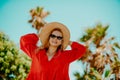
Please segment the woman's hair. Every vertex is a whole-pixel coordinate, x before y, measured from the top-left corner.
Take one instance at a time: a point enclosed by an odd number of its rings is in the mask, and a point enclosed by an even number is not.
[[[49,36],[47,40],[46,41],[45,45],[43,47],[46,49],[50,48],[49,47],[49,41],[51,33],[50,35],[49,33]],[[52,33],[54,31],[58,31],[62,33],[63,34],[61,30],[59,28],[55,28],[55,29],[50,32]],[[58,46],[57,50],[60,50],[58,49],[63,50],[63,48],[61,44],[60,46]],[[63,41],[62,42],[63,44]]]

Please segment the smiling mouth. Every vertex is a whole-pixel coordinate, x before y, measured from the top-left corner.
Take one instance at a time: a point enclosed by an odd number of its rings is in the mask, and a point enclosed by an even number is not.
[[[52,41],[53,44],[57,44],[57,42]]]

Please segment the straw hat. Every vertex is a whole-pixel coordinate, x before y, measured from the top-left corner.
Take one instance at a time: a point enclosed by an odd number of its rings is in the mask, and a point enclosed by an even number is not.
[[[66,49],[66,48],[69,43],[70,37],[70,33],[67,27],[64,25],[58,22],[50,22],[52,23],[47,23],[42,29],[39,35],[40,39],[41,42],[43,46],[45,45],[49,38],[49,36],[54,29],[60,29],[62,31],[63,35],[63,45],[62,43],[63,50]]]

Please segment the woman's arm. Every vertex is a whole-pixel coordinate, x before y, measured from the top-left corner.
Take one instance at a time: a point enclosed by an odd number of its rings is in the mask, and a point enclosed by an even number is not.
[[[38,37],[35,33],[30,33],[32,34],[27,34],[23,36],[21,36],[20,41],[20,47],[28,56],[32,58],[33,54],[36,54],[34,52],[37,47],[36,45],[39,38]]]
[[[83,45],[77,42],[74,42],[70,41],[69,44],[71,46],[71,50],[68,50],[64,51],[64,56],[67,62],[71,62],[82,57],[86,51],[86,47]]]

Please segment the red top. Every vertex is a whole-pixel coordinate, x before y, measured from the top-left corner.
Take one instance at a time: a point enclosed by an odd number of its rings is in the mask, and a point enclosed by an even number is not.
[[[72,49],[71,50],[61,51],[59,50],[50,61],[48,59],[46,54],[46,50],[45,49],[41,50],[36,53],[35,54],[35,49],[37,48],[36,44],[39,38],[38,38],[36,34],[32,33],[33,34],[28,34],[21,37],[20,42],[20,46],[23,51],[30,57],[31,57],[32,61],[31,68],[29,74],[27,78],[27,80],[69,80],[68,69],[69,71],[69,64],[73,61],[80,58],[85,52],[86,48],[82,45],[76,42],[73,42],[71,46]]]

